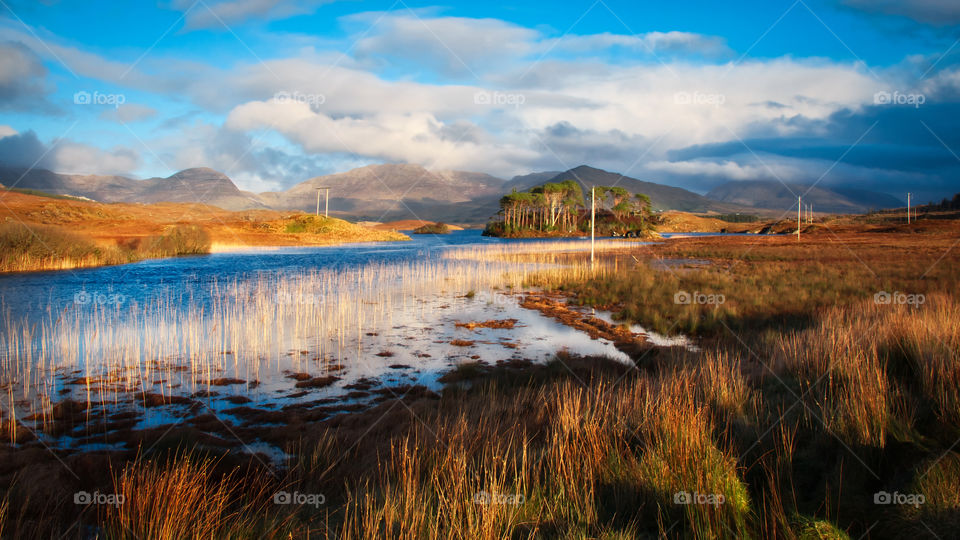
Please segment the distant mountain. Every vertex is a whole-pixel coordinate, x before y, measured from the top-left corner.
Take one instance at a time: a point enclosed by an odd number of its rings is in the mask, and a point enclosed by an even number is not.
[[[803,204],[812,204],[815,212],[840,213],[862,213],[872,209],[891,208],[906,206],[903,202],[888,194],[866,190],[838,188],[831,188],[793,183],[784,184],[777,181],[761,181],[735,181],[726,183],[715,188],[708,193],[708,197],[721,201],[747,206],[777,210],[795,210],[797,206],[797,195],[803,195]]]
[[[207,204],[230,210],[236,210],[267,207],[257,195],[239,190],[229,177],[217,171],[207,168],[194,168],[181,171],[169,177],[140,180],[114,175],[84,175],[62,174],[43,169],[0,168],[0,182],[20,188],[41,190],[52,194],[79,196],[102,202],[129,202],[146,203],[169,202],[193,202]]]
[[[729,212],[744,211],[743,207],[737,204],[731,204],[714,200],[681,188],[650,182],[644,181],[583,165],[554,176],[548,182],[559,182],[570,179],[578,181],[586,193],[591,186],[616,186],[625,188],[631,193],[643,193],[649,196],[654,210],[677,210],[689,212]]]
[[[272,207],[316,211],[318,187],[330,187],[330,212],[360,220],[389,221],[409,219],[426,219],[458,223],[483,222],[485,218],[483,204],[478,206],[473,202],[499,194],[504,180],[485,174],[462,171],[430,171],[418,165],[402,164],[383,164],[363,167],[340,173],[312,178],[285,191],[261,193],[259,198]],[[321,211],[324,205],[324,194],[321,190]]]

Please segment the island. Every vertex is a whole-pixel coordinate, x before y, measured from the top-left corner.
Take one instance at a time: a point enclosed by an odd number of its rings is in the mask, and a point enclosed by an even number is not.
[[[591,232],[591,215],[593,215],[595,235],[602,236],[648,238],[657,236],[651,201],[647,195],[640,193],[632,194],[624,188],[615,186],[593,186],[592,191],[595,198],[592,211],[588,191],[586,196],[579,183],[573,180],[565,180],[560,182],[549,182],[519,193],[516,189],[499,199],[499,211],[494,219],[487,223],[483,235],[510,238],[541,237],[571,237],[588,236]]]

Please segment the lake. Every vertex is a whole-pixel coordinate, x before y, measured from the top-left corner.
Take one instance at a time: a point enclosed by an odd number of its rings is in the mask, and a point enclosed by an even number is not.
[[[483,237],[479,231],[457,231],[447,235],[416,235],[408,242],[261,249],[192,257],[149,260],[125,266],[1,276],[0,297],[5,310],[2,337],[2,382],[9,404],[41,434],[60,402],[80,403],[89,416],[136,418],[135,430],[165,425],[190,416],[200,407],[238,425],[258,421],[251,412],[323,405],[331,415],[374,404],[397,392],[442,390],[441,375],[466,365],[548,361],[559,351],[631,361],[611,341],[596,338],[521,306],[519,292],[527,276],[545,271],[567,276],[597,271],[583,263],[572,265],[558,257],[567,252],[589,250],[590,240],[513,240]],[[103,443],[85,435],[89,427],[77,426],[77,431],[46,435],[48,444],[77,450]],[[640,248],[641,242],[598,239],[597,249]],[[668,346],[685,344],[650,334],[651,342]],[[635,326],[637,340],[648,334]]]

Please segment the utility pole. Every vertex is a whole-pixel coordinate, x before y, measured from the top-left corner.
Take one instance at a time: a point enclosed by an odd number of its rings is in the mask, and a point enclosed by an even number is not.
[[[912,193],[908,192],[907,197],[907,219],[909,225],[911,221],[911,194]]]
[[[801,196],[798,196],[798,207],[797,236],[797,240],[800,241],[801,216],[802,202]]]
[[[320,190],[325,190],[325,217],[329,217],[329,187],[325,186],[315,188],[317,189],[317,194],[316,215],[319,216],[320,200]]]
[[[595,253],[595,190],[595,186],[591,186],[591,263],[594,263]]]

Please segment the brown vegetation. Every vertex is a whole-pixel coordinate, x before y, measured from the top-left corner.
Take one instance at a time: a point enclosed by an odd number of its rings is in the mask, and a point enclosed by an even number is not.
[[[0,190],[0,265],[0,272],[75,268],[125,263],[150,258],[207,253],[220,250],[260,246],[296,245],[325,245],[345,242],[406,240],[405,235],[357,226],[338,219],[317,217],[301,213],[294,214],[263,210],[233,212],[206,205],[185,203],[133,204],[120,203],[108,204],[27,194],[6,190]]]

